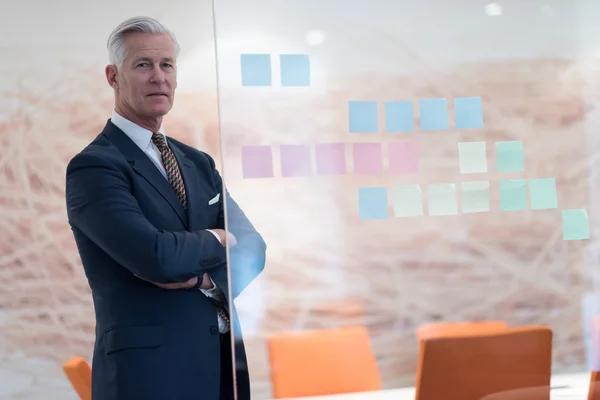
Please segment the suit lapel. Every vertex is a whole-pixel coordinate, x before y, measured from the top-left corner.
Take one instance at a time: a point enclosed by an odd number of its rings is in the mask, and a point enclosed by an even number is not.
[[[154,187],[157,191],[171,207],[178,216],[184,225],[188,224],[187,217],[182,205],[171,186],[159,170],[148,157],[129,137],[113,124],[110,121],[106,126],[103,133],[122,153],[133,169]]]
[[[197,230],[199,229],[198,216],[203,214],[199,208],[202,207],[202,201],[200,201],[200,186],[199,181],[200,177],[193,163],[189,160],[185,154],[172,140],[168,140],[169,147],[173,152],[178,163],[186,191],[188,212],[187,213],[190,231]]]

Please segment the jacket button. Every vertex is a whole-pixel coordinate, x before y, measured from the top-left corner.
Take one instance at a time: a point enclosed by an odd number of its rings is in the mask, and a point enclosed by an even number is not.
[[[211,334],[215,335],[219,333],[219,331],[218,327],[214,326],[213,325],[210,329]]]

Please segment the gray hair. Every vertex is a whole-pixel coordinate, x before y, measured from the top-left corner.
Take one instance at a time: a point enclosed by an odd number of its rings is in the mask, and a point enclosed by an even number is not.
[[[174,34],[158,21],[149,17],[133,17],[119,24],[110,35],[107,42],[108,54],[110,63],[117,66],[120,69],[127,56],[125,45],[125,38],[128,33],[134,33],[169,34],[174,42],[175,58],[179,55],[180,48]]]

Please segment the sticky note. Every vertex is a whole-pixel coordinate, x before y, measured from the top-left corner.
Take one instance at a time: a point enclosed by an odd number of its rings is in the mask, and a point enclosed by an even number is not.
[[[308,55],[298,54],[285,54],[280,56],[281,80],[281,86],[310,86],[311,79],[310,66],[310,60]]]
[[[393,187],[393,195],[394,213],[395,217],[407,217],[422,216],[423,214],[422,192],[419,185],[402,185]]]
[[[599,337],[598,324],[600,317],[600,292],[585,292],[581,298],[582,320],[583,343],[585,347],[586,357],[586,362],[588,371],[600,371],[600,348],[598,343]]]
[[[458,144],[459,154],[459,160],[460,172],[464,174],[473,173],[485,173],[488,171],[487,164],[486,143],[482,141],[480,142],[463,142]]]
[[[382,153],[381,143],[353,143],[353,152],[354,174],[379,174],[383,172]]]
[[[462,182],[462,212],[465,214],[485,212],[489,212],[490,210],[489,200],[490,194],[490,186],[489,181],[476,181],[472,182]]]
[[[455,215],[458,213],[457,208],[456,189],[454,184],[433,184],[428,186],[429,215],[434,216],[451,215]]]
[[[242,148],[242,160],[243,178],[269,178],[273,177],[273,169],[272,150],[270,146],[247,146]]]
[[[315,148],[317,175],[341,175],[346,174],[347,167],[346,162],[346,158],[345,145],[342,143],[325,143],[321,144],[317,144]]]
[[[361,220],[373,220],[388,219],[387,188],[383,187],[371,187],[367,188],[359,188],[359,214]]]
[[[556,186],[554,178],[547,178],[545,179],[534,179],[530,180],[530,189],[531,209],[535,210],[554,209],[558,208],[558,204]]]
[[[297,177],[310,176],[312,172],[310,148],[308,145],[281,145],[280,149],[281,167],[282,177]]]
[[[523,145],[522,141],[508,141],[504,142],[496,142],[496,150],[497,168],[498,172],[519,172],[524,171],[524,164]]]
[[[419,101],[420,117],[420,130],[441,130],[448,129],[448,112],[447,99],[422,99]]]
[[[390,172],[400,174],[412,174],[418,172],[418,163],[417,146],[415,142],[391,142],[389,145],[389,162]]]
[[[510,211],[527,210],[527,189],[526,180],[522,179],[517,179],[515,180],[504,180],[500,181],[500,206],[502,211]]]
[[[271,77],[272,73],[271,68],[271,56],[268,54],[241,54],[242,86],[272,86]]]
[[[379,132],[378,113],[378,103],[375,101],[349,101],[349,128],[351,133],[375,133]]]
[[[412,101],[388,101],[384,103],[386,130],[386,132],[390,133],[413,132],[414,128],[414,118],[413,105]]]
[[[484,127],[482,101],[480,97],[469,97],[465,98],[454,98],[455,124],[456,129],[475,129]]]
[[[573,209],[569,210],[562,210],[563,239],[567,241],[576,240],[585,240],[590,239],[590,232],[588,215],[586,209]]]

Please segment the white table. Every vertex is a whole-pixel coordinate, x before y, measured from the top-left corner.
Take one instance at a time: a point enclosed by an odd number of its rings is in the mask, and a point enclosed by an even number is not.
[[[587,399],[588,392],[590,381],[590,373],[578,373],[574,374],[554,375],[551,380],[551,400],[583,400]],[[388,400],[414,400],[416,391],[414,387],[393,389],[378,391],[356,393],[309,397],[290,399],[285,400]]]

